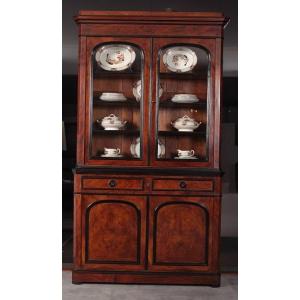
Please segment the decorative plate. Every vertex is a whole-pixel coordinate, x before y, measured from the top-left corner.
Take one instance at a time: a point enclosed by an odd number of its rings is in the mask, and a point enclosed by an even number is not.
[[[168,69],[173,72],[177,72],[181,73],[190,71],[194,68],[197,63],[197,56],[195,52],[189,48],[185,47],[171,47],[166,50],[163,56],[163,62],[164,64],[167,68]]]
[[[119,71],[124,70],[128,68],[132,65],[136,58],[136,54],[132,47],[125,45],[106,45],[101,47],[96,51],[95,58],[99,66],[105,70],[112,71]]]
[[[158,158],[162,158],[165,154],[165,146],[158,138],[158,153],[157,151]]]
[[[137,102],[139,102],[141,98],[141,80],[140,80],[136,82],[133,87],[133,94]],[[159,93],[159,97],[161,97],[163,93],[163,90],[161,86],[160,85]]]
[[[133,157],[138,158],[140,158],[140,138],[137,138],[135,143],[132,143],[130,147],[130,151]],[[159,139],[158,142],[158,158],[160,158],[164,156],[165,154],[165,146]]]

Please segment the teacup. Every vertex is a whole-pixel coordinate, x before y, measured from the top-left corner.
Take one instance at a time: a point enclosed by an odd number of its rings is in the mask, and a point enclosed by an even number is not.
[[[179,150],[178,148],[177,153],[178,151],[178,157],[190,157],[194,156],[195,152],[194,150]]]
[[[104,148],[104,154],[108,156],[116,156],[120,154],[120,149],[118,148]]]

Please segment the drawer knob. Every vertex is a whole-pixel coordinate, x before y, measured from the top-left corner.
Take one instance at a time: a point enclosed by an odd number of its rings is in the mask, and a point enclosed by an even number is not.
[[[110,180],[108,184],[109,186],[113,188],[114,186],[115,188],[117,184],[115,180]]]
[[[188,186],[187,185],[185,181],[181,181],[179,185],[180,185],[180,188],[184,189]]]

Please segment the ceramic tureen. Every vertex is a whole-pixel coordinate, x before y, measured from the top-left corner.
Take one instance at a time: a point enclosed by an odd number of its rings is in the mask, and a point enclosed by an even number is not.
[[[124,127],[127,122],[127,121],[122,122],[118,117],[113,114],[109,114],[111,115],[105,117],[101,120],[96,120],[96,122],[100,124],[106,130],[119,130]]]
[[[177,119],[173,122],[171,122],[171,125],[179,131],[191,132],[197,128],[198,128],[201,123],[202,122],[198,122],[186,115],[182,117]]]

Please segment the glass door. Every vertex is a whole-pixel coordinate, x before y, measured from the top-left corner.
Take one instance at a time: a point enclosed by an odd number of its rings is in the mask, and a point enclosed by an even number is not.
[[[147,116],[144,111],[147,107],[147,96],[148,84],[145,79],[147,77],[148,71],[145,67],[149,58],[149,41],[145,39],[128,39],[122,40],[114,38],[88,38],[87,48],[87,61],[89,62],[87,78],[89,80],[87,96],[89,102],[86,122],[88,127],[86,150],[86,158],[87,164],[94,165],[145,165],[147,162],[147,133]]]
[[[213,124],[212,103],[213,91],[212,84],[213,72],[210,49],[213,45],[207,40],[191,39],[155,39],[154,44],[154,69],[153,73],[155,85],[152,97],[152,108],[153,116],[152,121],[155,125],[152,132],[155,152],[152,156],[153,162],[156,165],[178,166],[178,164],[183,165],[210,166],[212,160],[211,153],[212,153],[213,141],[211,140]]]

